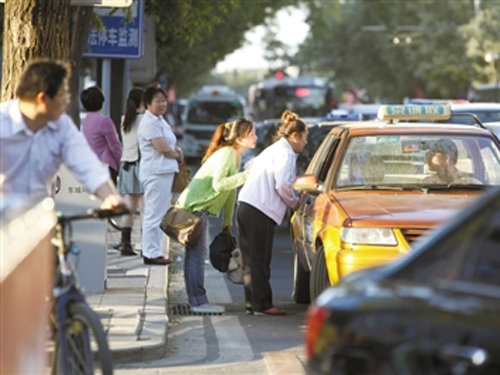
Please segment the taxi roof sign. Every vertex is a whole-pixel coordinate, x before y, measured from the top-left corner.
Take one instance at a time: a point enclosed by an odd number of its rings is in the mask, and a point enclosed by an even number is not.
[[[377,116],[380,120],[392,121],[393,120],[446,120],[450,118],[451,114],[451,110],[449,104],[443,104],[425,105],[416,104],[412,105],[383,105],[379,108]]]

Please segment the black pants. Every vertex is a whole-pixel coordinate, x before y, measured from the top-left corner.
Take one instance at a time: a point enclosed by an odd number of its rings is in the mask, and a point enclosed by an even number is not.
[[[110,177],[116,187],[117,184],[117,182],[118,172],[117,171],[110,167],[108,167],[110,175]]]
[[[272,307],[272,292],[270,284],[270,267],[274,234],[276,223],[262,212],[254,207],[245,203],[239,203],[237,208],[236,217],[237,228],[239,237],[239,243],[242,255],[243,265],[243,276],[246,306],[251,306],[254,311],[262,311]]]

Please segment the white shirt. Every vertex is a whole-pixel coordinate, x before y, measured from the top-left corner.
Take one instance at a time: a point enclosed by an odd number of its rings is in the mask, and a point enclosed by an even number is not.
[[[51,183],[61,164],[64,163],[73,174],[77,180],[85,186],[89,192],[93,193],[103,184],[110,180],[108,169],[103,167],[97,157],[89,146],[84,136],[80,133],[70,117],[63,113],[58,120],[49,122],[34,134],[25,124],[19,108],[19,100],[11,100],[0,104],[0,192],[6,194],[51,195]]]
[[[141,180],[152,174],[161,174],[178,172],[178,161],[174,158],[166,157],[157,150],[150,141],[155,138],[163,138],[169,147],[174,148],[176,144],[176,138],[170,126],[162,116],[156,116],[148,110],[146,110],[140,122],[137,135],[141,154],[140,169],[140,176]]]
[[[124,132],[123,127],[124,116],[122,116],[121,123],[121,134],[122,138],[123,150],[121,161],[132,162],[139,160],[139,154],[137,133],[139,124],[144,114],[138,114],[135,120],[131,125],[129,132]]]
[[[238,202],[244,202],[256,208],[269,217],[279,225],[282,221],[286,212],[287,207],[294,207],[297,202],[297,198],[293,190],[292,185],[296,175],[296,161],[298,154],[294,152],[287,139],[281,138],[263,151],[255,158],[249,161],[249,175],[245,183],[241,189],[238,198]]]

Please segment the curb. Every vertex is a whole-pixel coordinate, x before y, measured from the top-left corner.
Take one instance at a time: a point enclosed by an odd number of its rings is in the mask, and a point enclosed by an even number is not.
[[[146,288],[144,299],[144,304],[138,311],[140,322],[136,333],[137,337],[136,346],[122,348],[112,349],[114,336],[107,338],[110,344],[113,363],[120,364],[135,362],[145,362],[161,358],[165,356],[167,352],[167,330],[169,321],[168,314],[168,287],[169,267],[164,267],[165,283],[160,293],[158,288],[150,285],[154,274],[159,274],[162,269],[151,266],[149,273],[149,279]],[[154,341],[154,343],[147,344],[150,341]]]

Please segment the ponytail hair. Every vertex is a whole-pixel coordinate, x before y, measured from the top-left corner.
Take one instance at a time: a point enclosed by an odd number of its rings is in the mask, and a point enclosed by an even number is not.
[[[128,133],[131,129],[132,125],[136,119],[138,114],[137,110],[142,105],[143,99],[144,89],[140,88],[133,88],[129,93],[126,103],[126,107],[125,112],[122,128],[125,133]]]
[[[239,118],[232,122],[225,123],[218,125],[211,139],[211,141],[203,157],[201,162],[202,164],[214,153],[221,148],[225,146],[234,146],[237,139],[245,136],[255,127],[254,122],[248,119],[244,118]]]
[[[282,123],[278,130],[273,138],[273,141],[283,138],[288,139],[293,133],[297,133],[301,134],[307,130],[307,126],[303,120],[299,118],[297,114],[289,110],[285,110],[281,116]]]

